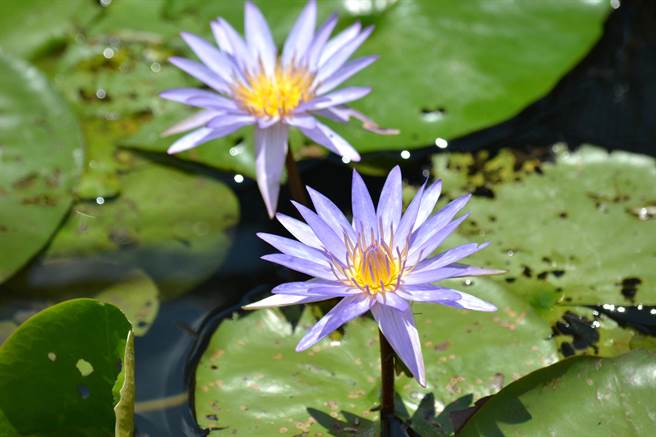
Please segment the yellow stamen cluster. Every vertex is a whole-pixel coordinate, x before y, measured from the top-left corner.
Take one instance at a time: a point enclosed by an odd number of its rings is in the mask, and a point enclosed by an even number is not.
[[[280,117],[288,115],[302,103],[311,99],[313,95],[310,89],[313,82],[314,77],[304,69],[296,68],[283,69],[281,66],[277,66],[273,75],[268,75],[262,71],[256,75],[248,77],[248,83],[237,86],[235,90],[235,96],[248,112],[258,117]]]
[[[347,251],[345,265],[334,260],[333,267],[337,276],[343,278],[344,284],[358,288],[372,295],[379,293],[392,292],[398,288],[402,275],[405,269],[405,260],[407,253],[407,249],[394,251],[392,244],[387,242],[382,238],[376,240],[373,235],[368,243],[362,235],[354,245],[349,238],[345,236]]]

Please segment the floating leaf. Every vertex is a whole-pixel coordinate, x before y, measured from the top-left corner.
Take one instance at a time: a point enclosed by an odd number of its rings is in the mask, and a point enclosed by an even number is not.
[[[100,10],[99,6],[92,1],[86,0],[70,0],[59,2],[55,5],[50,0],[24,0],[16,2],[4,2],[2,12],[0,16],[0,47],[7,52],[25,57],[30,57],[51,46],[55,45],[70,36],[77,28],[87,24],[95,17]]]
[[[68,219],[54,239],[45,254],[10,284],[13,290],[47,292],[70,288],[80,289],[80,284],[97,283],[110,284],[123,277],[126,273],[135,269],[143,271],[152,278],[164,296],[173,296],[187,291],[211,275],[221,263],[227,252],[231,239],[228,231],[239,219],[239,205],[235,196],[225,184],[208,177],[196,175],[132,157],[131,169],[119,177],[123,192],[117,199],[100,202],[80,202],[75,205]],[[118,267],[108,270],[97,267],[106,266],[109,261]],[[72,272],[72,276],[66,276],[65,272]],[[88,272],[94,272],[90,279]]]
[[[467,239],[494,240],[494,246],[473,256],[470,262],[508,269],[508,275],[502,279],[510,290],[530,300],[535,306],[547,309],[556,303],[579,305],[606,304],[656,304],[656,220],[641,216],[640,211],[656,203],[653,188],[656,184],[656,164],[653,158],[622,152],[610,153],[587,145],[573,153],[557,146],[555,162],[517,161],[510,152],[504,152],[492,160],[468,155],[435,155],[433,172],[444,179],[445,189],[451,197],[465,190],[474,190],[475,195],[468,208],[474,219],[464,224],[460,233]],[[524,170],[515,171],[516,165]]]
[[[304,311],[295,330],[279,310],[261,310],[243,317],[224,321],[213,335],[196,369],[195,396],[194,402],[197,419],[202,428],[216,429],[226,427],[248,435],[267,435],[272,434],[295,435],[301,432],[320,432],[325,426],[350,427],[356,422],[364,429],[370,429],[370,421],[377,422],[377,413],[370,410],[378,404],[379,357],[377,327],[371,319],[362,317],[348,324],[342,341],[325,340],[306,352],[298,353],[293,350],[306,330],[315,320],[309,310]],[[426,366],[428,387],[424,390],[413,380],[403,376],[397,379],[396,387],[405,408],[415,411],[426,393],[432,392],[443,407],[466,395],[478,397],[494,393],[510,381],[557,360],[555,345],[549,339],[549,327],[526,304],[489,280],[480,278],[467,287],[468,291],[496,304],[500,309],[498,313],[479,313],[426,304],[415,304],[414,311],[421,338]]]
[[[643,351],[637,351],[615,358],[576,357],[568,359],[533,373],[513,383],[491,398],[472,416],[458,435],[465,437],[485,435],[588,435],[592,432],[598,435],[616,436],[621,435],[648,435],[656,426],[656,418],[652,412],[653,396],[656,385],[656,353]]]
[[[89,299],[77,299],[58,304],[39,313],[20,326],[5,343],[0,346],[0,430],[12,429],[21,435],[70,435],[107,436],[114,435],[115,425],[114,406],[118,403],[130,405],[135,392],[128,390],[113,389],[117,380],[125,381],[126,387],[133,383],[131,370],[132,343],[130,339],[130,323],[116,307]],[[79,368],[82,362],[87,362],[82,373]]]
[[[82,154],[82,140],[77,122],[65,104],[50,88],[46,80],[36,69],[25,63],[0,52],[0,146],[0,160],[2,168],[0,175],[0,274],[0,283],[11,276],[45,245],[69,209],[72,199],[70,191],[79,173]]]

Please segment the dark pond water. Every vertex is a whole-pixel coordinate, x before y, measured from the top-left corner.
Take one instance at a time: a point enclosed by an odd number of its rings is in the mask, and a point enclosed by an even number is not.
[[[609,148],[655,155],[656,139],[656,80],[656,3],[648,0],[622,1],[622,6],[608,18],[603,38],[582,62],[563,79],[551,93],[507,122],[450,142],[448,150],[469,151],[483,148],[494,151],[506,146],[530,150],[563,141],[574,147],[579,144],[590,143]],[[225,264],[212,278],[184,297],[163,303],[156,321],[146,336],[136,339],[136,370],[138,411],[136,422],[139,436],[159,437],[204,434],[195,426],[187,398],[191,373],[202,347],[213,327],[241,301],[251,296],[267,292],[274,285],[289,279],[290,274],[258,259],[270,250],[254,235],[259,231],[284,233],[280,227],[266,218],[256,186],[251,182],[236,184],[228,176],[224,179],[238,193],[243,217],[235,233],[233,248]],[[299,168],[305,183],[328,195],[341,207],[348,209],[351,171],[336,158],[320,161],[304,161]],[[572,341],[561,351],[566,355],[585,344],[594,344],[595,334],[593,321],[570,316],[558,324],[559,334],[572,335]],[[656,329],[650,308],[628,308],[622,312],[602,306],[595,311],[610,316],[619,322],[653,335]],[[423,179],[422,172],[429,168],[429,156],[437,151],[434,146],[412,152],[410,158],[401,162],[404,174],[417,181]],[[379,153],[366,156],[364,160],[390,164],[398,162],[398,154]],[[281,211],[291,214],[288,192],[283,187],[280,204]],[[366,182],[375,193],[382,185],[382,179],[369,177]]]

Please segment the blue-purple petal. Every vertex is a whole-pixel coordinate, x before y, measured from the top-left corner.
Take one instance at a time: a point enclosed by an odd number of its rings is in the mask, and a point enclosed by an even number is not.
[[[388,175],[380,195],[376,211],[378,220],[382,226],[382,230],[387,238],[391,237],[392,229],[397,229],[402,215],[402,177],[400,168],[397,164]]]
[[[362,178],[357,171],[354,170],[352,180],[352,204],[353,224],[355,229],[363,236],[366,241],[371,241],[371,235],[373,231],[374,237],[378,237],[378,228],[376,212],[369,192]]]
[[[291,201],[306,222],[312,229],[314,233],[321,242],[324,248],[334,256],[338,260],[343,263],[346,263],[346,247],[344,241],[340,236],[336,234],[336,231],[329,226],[324,219],[308,208],[294,201]]]
[[[321,82],[333,75],[338,69],[342,67],[349,58],[370,35],[373,30],[373,26],[369,26],[354,38],[341,47],[324,63],[320,67],[317,74],[317,80]]]
[[[330,267],[330,263],[324,252],[294,240],[272,234],[264,233],[257,233],[258,237],[265,241],[278,250],[283,253],[289,255],[310,260],[317,263]]]
[[[304,244],[316,248],[323,248],[323,244],[321,242],[316,236],[311,228],[307,224],[286,215],[279,213],[275,216],[281,224],[298,240]]]
[[[175,57],[170,57],[170,62],[180,69],[214,89],[223,93],[230,93],[230,86],[214,72],[204,65],[185,58]]]
[[[371,307],[371,301],[369,297],[363,294],[357,294],[357,295],[345,297],[322,318],[313,326],[312,326],[298,344],[296,348],[298,352],[305,350],[313,345],[347,322],[366,312]]]
[[[371,87],[347,87],[316,98],[302,104],[296,109],[295,113],[300,113],[308,111],[314,111],[324,109],[329,107],[341,105],[362,98],[371,92]]]
[[[283,66],[288,66],[297,63],[305,58],[309,47],[313,39],[317,13],[316,0],[309,0],[307,4],[297,19],[285,42],[281,59]]]
[[[427,219],[432,213],[441,193],[442,182],[441,180],[437,180],[430,185],[425,191],[423,195],[415,223],[413,227],[413,232],[417,230]]]
[[[264,260],[275,263],[296,271],[307,274],[307,275],[329,280],[335,280],[336,278],[331,269],[323,265],[306,259],[284,254],[270,254],[260,257]]]
[[[420,385],[426,386],[425,372],[423,358],[419,336],[410,307],[404,311],[399,311],[393,308],[383,305],[375,304],[371,309],[381,331],[396,353],[406,365]]]
[[[286,125],[280,123],[265,129],[255,128],[255,137],[256,171],[258,185],[270,217],[275,215],[278,200],[280,179],[282,175],[287,149],[288,129]]]
[[[242,307],[243,309],[252,310],[274,307],[281,307],[300,304],[315,302],[327,299],[321,296],[307,296],[293,295],[275,294],[261,300]]]
[[[245,33],[247,43],[256,60],[261,62],[267,75],[275,72],[276,63],[277,49],[267,22],[259,9],[249,0],[247,0],[245,7]]]
[[[356,236],[351,224],[335,204],[325,196],[317,191],[309,187],[307,187],[308,192],[317,213],[339,236],[346,234],[352,241],[356,241]]]
[[[356,74],[363,69],[370,65],[378,59],[378,55],[372,55],[348,62],[334,73],[321,82],[320,82],[316,92],[319,96],[331,91]]]
[[[360,160],[360,156],[356,150],[342,137],[327,126],[315,119],[314,127],[309,127],[294,121],[295,125],[310,139],[323,146],[335,153],[351,161],[356,162]],[[295,121],[301,117],[295,116]]]

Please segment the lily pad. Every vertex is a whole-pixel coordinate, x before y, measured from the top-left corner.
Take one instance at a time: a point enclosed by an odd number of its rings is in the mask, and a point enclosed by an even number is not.
[[[231,241],[230,228],[238,222],[239,206],[237,198],[226,185],[209,177],[188,173],[132,156],[131,170],[119,176],[123,194],[113,200],[98,199],[94,202],[80,202],[75,204],[69,217],[44,254],[9,285],[12,289],[50,295],[52,290],[78,289],[95,278],[96,284],[111,284],[135,269],[145,272],[155,283],[163,296],[171,297],[189,290],[215,272],[226,255]],[[102,269],[109,261],[117,267],[111,269]],[[72,272],[70,277],[61,273]],[[88,272],[94,272],[90,279]]]
[[[48,0],[25,0],[16,2],[5,2],[0,17],[0,47],[10,53],[29,58],[70,37],[78,28],[88,24],[101,10],[100,6],[89,0],[68,0],[54,5]]]
[[[295,345],[315,319],[307,308],[294,328],[279,310],[262,310],[245,316],[223,321],[212,336],[196,370],[194,401],[196,417],[201,427],[214,430],[225,427],[246,435],[296,435],[301,432],[311,433],[325,431],[326,418],[339,419],[347,428],[355,416],[361,427],[369,429],[377,419],[377,413],[371,410],[378,404],[379,387],[378,328],[371,319],[362,317],[348,324],[340,341],[325,340],[304,353],[294,353]],[[414,411],[427,393],[432,392],[440,409],[464,396],[477,398],[497,392],[510,381],[557,360],[556,346],[549,339],[549,327],[527,305],[490,280],[481,279],[465,284],[458,280],[457,285],[496,304],[500,309],[497,314],[469,312],[435,305],[415,304],[415,315],[422,342],[427,372],[428,387],[424,390],[413,380],[405,376],[397,377],[396,388],[403,401],[403,408]]]
[[[89,299],[78,299],[61,303],[37,314],[22,325],[0,348],[0,430],[12,430],[12,435],[58,435],[107,436],[114,435],[116,421],[114,407],[119,402],[130,404],[134,393],[129,390],[120,390],[125,384],[132,384],[133,374],[129,371],[133,344],[129,341],[130,323],[116,307]]]
[[[42,249],[65,216],[72,201],[71,190],[79,174],[82,155],[82,138],[77,122],[65,103],[51,89],[47,81],[34,67],[0,52],[0,145],[0,159],[2,166],[0,177],[0,282],[6,280]]]
[[[656,353],[643,351],[638,351],[614,358],[575,357],[537,371],[513,383],[491,398],[472,416],[459,434],[464,437],[486,435],[589,435],[591,431],[600,436],[647,435],[656,427],[656,418],[652,412],[653,394],[656,387]]]
[[[448,195],[453,196],[465,190],[474,190],[475,195],[469,206],[473,219],[464,224],[460,233],[463,239],[494,240],[494,246],[473,256],[470,263],[489,265],[508,269],[508,276],[497,280],[505,282],[508,289],[546,310],[556,303],[578,305],[616,304],[656,304],[656,222],[648,212],[655,204],[656,164],[654,158],[622,152],[609,152],[587,145],[573,153],[558,145],[555,149],[555,162],[520,161],[510,152],[504,152],[493,159],[455,154],[434,156],[434,174],[443,178]],[[627,278],[633,288],[627,293]]]

